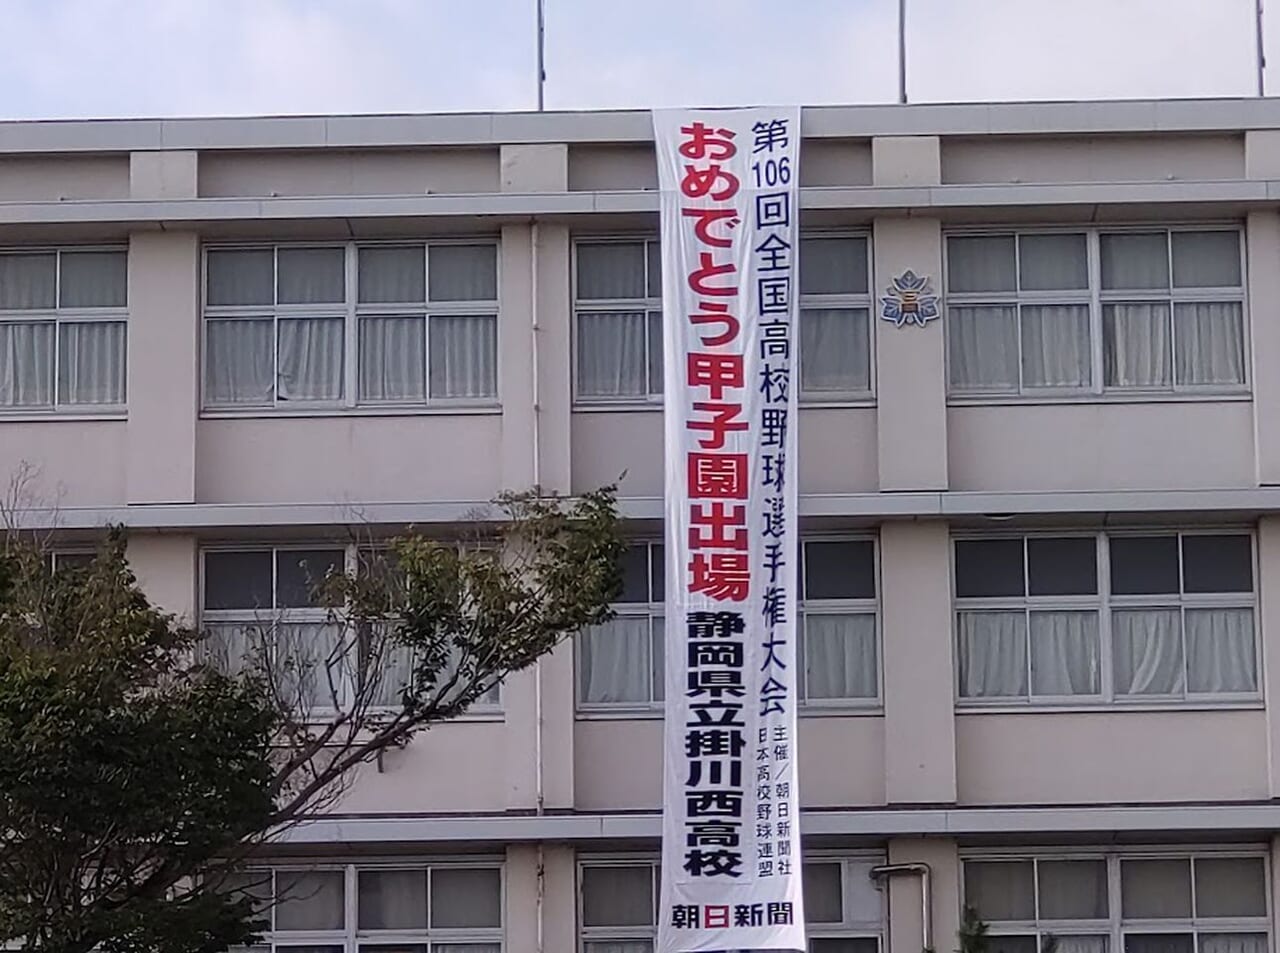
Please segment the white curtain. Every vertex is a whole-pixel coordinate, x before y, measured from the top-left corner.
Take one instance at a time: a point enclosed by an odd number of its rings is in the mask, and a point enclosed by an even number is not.
[[[423,400],[425,396],[426,331],[424,317],[419,316],[361,317],[359,328],[359,392],[362,400]]]
[[[620,616],[603,625],[590,627],[578,637],[578,651],[580,701],[593,703],[636,703],[649,701],[651,677],[649,620],[647,616]]]
[[[59,286],[60,308],[108,308],[125,307],[127,303],[127,253],[123,251],[64,251],[61,255],[61,269]]]
[[[1109,939],[1105,936],[1090,936],[1064,935],[1054,933],[1054,939],[1056,943],[1056,953],[1106,953]]]
[[[430,388],[432,398],[483,398],[495,396],[497,391],[497,330],[495,316],[469,316],[437,315],[430,318]]]
[[[806,308],[800,312],[800,389],[808,394],[864,392],[870,390],[870,368],[867,309],[822,309]]]
[[[1088,611],[1033,611],[1030,617],[1030,637],[1032,694],[1044,696],[1095,695],[1100,692],[1100,650],[1097,612]]]
[[[126,324],[122,322],[63,323],[59,329],[59,402],[70,404],[121,404],[125,402],[126,374]]]
[[[428,250],[429,296],[431,301],[488,301],[497,299],[496,274],[496,247],[492,245],[434,245]]]
[[[581,299],[608,300],[647,298],[644,244],[636,242],[599,242],[578,244],[576,250],[576,279],[577,297]]]
[[[1244,358],[1242,305],[1238,302],[1199,302],[1177,304],[1174,311],[1176,351],[1176,380],[1184,384],[1238,384],[1244,382]]]
[[[1268,949],[1267,937],[1265,933],[1202,933],[1199,937],[1199,953],[1267,953]]]
[[[648,343],[648,389],[651,394],[663,394],[664,379],[663,320],[661,311],[650,311],[648,315],[647,339]]]
[[[274,363],[274,325],[270,319],[212,319],[207,321],[206,346],[206,402],[210,404],[268,404],[272,402],[275,378]]]
[[[53,375],[55,336],[54,322],[33,323],[0,323],[0,406],[39,406],[53,404]]]
[[[425,301],[425,248],[420,245],[405,247],[380,247],[360,248],[358,252],[358,300],[362,303],[419,303]]]
[[[1193,936],[1189,933],[1126,933],[1124,937],[1124,953],[1194,953],[1195,947]]]
[[[1169,306],[1164,303],[1127,303],[1104,305],[1104,380],[1108,387],[1165,387],[1171,385],[1170,325]]]
[[[377,681],[372,701],[373,705],[399,708],[402,703],[402,693],[412,680],[415,662],[414,652],[411,647],[392,641],[385,633],[379,632],[374,638],[381,651],[378,657],[369,660],[368,679]]]
[[[1022,611],[961,611],[958,618],[958,633],[960,664],[960,696],[965,697],[1018,697],[1027,695],[1026,618]]]
[[[340,707],[345,698],[345,681],[348,670],[346,655],[348,647],[342,643],[342,627],[321,622],[287,622],[276,626],[276,663],[287,679],[288,688],[307,710],[330,710]]]
[[[584,953],[653,953],[653,941],[649,940],[591,940],[584,942]]]
[[[202,662],[227,675],[236,676],[250,670],[257,670],[261,663],[261,654],[264,644],[260,629],[253,623],[211,623],[205,627],[206,633],[205,639],[199,644],[199,654]]]
[[[1111,620],[1115,690],[1118,695],[1149,695],[1182,694],[1184,687],[1180,613],[1176,609],[1113,610]]]
[[[1071,305],[1022,305],[1021,310],[1023,380],[1026,387],[1088,387],[1091,380],[1091,354],[1089,328],[1089,309],[1086,304]]]
[[[37,253],[33,254],[0,254],[0,310],[50,310],[55,307],[57,260],[54,253]]]
[[[952,389],[957,392],[974,391],[1016,391],[1019,383],[1019,352],[1016,308],[1012,306],[949,306],[947,313],[949,332],[950,371]]]
[[[431,948],[434,953],[501,953],[501,945],[498,941],[490,943],[434,943]],[[379,950],[375,946],[374,951]]]
[[[412,870],[360,870],[358,877],[358,927],[362,930],[423,929],[427,927],[427,871],[419,869]]]
[[[1234,692],[1252,692],[1257,690],[1256,659],[1252,610],[1247,608],[1225,608],[1221,609],[1189,609],[1185,612],[1188,691],[1213,693]]]
[[[875,698],[877,694],[877,660],[875,626],[875,616],[871,614],[832,614],[807,612],[803,617],[804,642],[803,647],[806,678],[806,698],[811,699],[858,699]]]
[[[578,315],[578,387],[580,396],[644,396],[647,391],[647,371],[645,359],[646,316],[644,312],[621,312],[615,313],[583,312]]]
[[[278,395],[281,400],[294,401],[338,400],[342,397],[343,383],[344,321],[339,318],[281,318],[278,323]]]

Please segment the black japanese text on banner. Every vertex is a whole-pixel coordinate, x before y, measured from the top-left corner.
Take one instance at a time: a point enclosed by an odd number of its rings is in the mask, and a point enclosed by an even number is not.
[[[797,778],[795,631],[797,605],[796,384],[792,371],[797,348],[799,109],[669,110],[654,113],[660,183],[664,329],[667,574],[663,869],[657,952],[805,949]]]

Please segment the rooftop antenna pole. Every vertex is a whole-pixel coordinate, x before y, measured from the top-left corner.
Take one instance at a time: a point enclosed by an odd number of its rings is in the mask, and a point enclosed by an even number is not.
[[[1265,61],[1263,25],[1263,0],[1256,0],[1255,50],[1256,54],[1257,86],[1257,97],[1265,97],[1264,77]]]
[[[898,103],[907,104],[906,65],[906,0],[898,0]],[[1260,10],[1262,0],[1258,0]]]
[[[537,80],[537,111],[543,111],[545,102],[544,91],[546,75],[544,61],[545,20],[544,15],[544,0],[536,0],[537,20],[537,47],[536,58]]]

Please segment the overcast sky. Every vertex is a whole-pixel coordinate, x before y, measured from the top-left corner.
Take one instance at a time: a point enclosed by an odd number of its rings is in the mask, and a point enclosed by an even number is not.
[[[534,0],[0,0],[0,118],[41,118],[527,109],[534,105]],[[896,0],[547,0],[547,109],[770,103],[870,103],[896,99]],[[943,101],[1253,95],[1255,87],[1253,0],[909,0],[909,90],[911,101]],[[1266,32],[1277,65],[1268,89],[1280,95],[1280,0],[1274,0]]]

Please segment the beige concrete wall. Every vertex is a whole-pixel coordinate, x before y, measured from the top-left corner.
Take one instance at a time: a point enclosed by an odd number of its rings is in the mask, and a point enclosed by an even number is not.
[[[615,481],[625,473],[619,489],[623,497],[654,497],[663,495],[663,427],[661,411],[592,411],[573,412],[571,421],[572,489],[583,490]],[[876,438],[876,411],[872,408],[839,408],[801,407],[799,434],[800,448],[799,489],[802,494],[825,494],[873,492],[877,489]]]
[[[1199,402],[1111,404],[1106,403],[952,407],[947,412],[951,487],[955,490],[1053,490],[1246,487],[1254,484],[1253,415],[1249,402]]]
[[[306,153],[233,152],[208,152],[201,156],[199,190],[202,197],[252,196],[399,195],[434,193],[474,193],[499,191],[498,149],[452,149]]]
[[[124,421],[42,420],[38,421],[7,421],[3,423],[3,438],[0,442],[0,491],[8,498],[12,481],[24,473],[29,506],[58,507],[123,504],[126,500],[127,425]]]
[[[950,803],[956,799],[956,755],[948,525],[942,522],[888,523],[881,525],[880,560],[885,731],[884,769],[887,802],[910,804],[931,802]]]
[[[349,789],[333,807],[333,812],[357,814],[468,813],[502,812],[508,807],[504,735],[506,726],[500,721],[457,721],[437,726],[417,735],[406,748],[385,752],[380,769],[376,762],[357,768]]]
[[[130,170],[128,156],[6,156],[0,159],[0,201],[49,201],[87,199],[127,199],[130,194]]]
[[[500,474],[494,464],[502,454],[502,419],[497,413],[480,415],[430,415],[387,417],[357,416],[343,417],[216,419],[199,420],[196,430],[197,489],[199,502],[342,502],[469,501],[490,499],[500,488]]]
[[[196,500],[196,421],[199,407],[200,273],[199,237],[190,233],[137,233],[131,237],[129,250],[128,421],[128,500],[137,503],[190,503]]]
[[[1077,713],[956,714],[956,757],[959,802],[966,804],[1003,804],[1136,803],[1268,798],[1267,714],[1256,710],[1186,710],[1154,712],[1125,711]]]
[[[135,199],[182,199],[198,197],[198,179],[199,155],[196,151],[174,150],[134,152],[129,155],[129,195]]]
[[[578,721],[574,728],[575,808],[582,811],[659,810],[662,802],[662,720],[654,719],[595,719]],[[807,807],[870,806],[884,804],[884,731],[882,718],[867,716],[801,717],[798,723],[801,804]]]
[[[554,950],[571,951],[577,949],[577,903],[576,854],[570,847],[558,845],[544,847],[541,853],[533,846],[513,846],[507,849],[505,938],[504,949],[507,953],[543,953]]]
[[[942,143],[942,182],[950,184],[973,183],[1054,183],[1232,179],[1244,176],[1245,156],[1243,135],[1163,135],[1156,137],[1111,136],[1089,137],[995,137],[979,139],[947,138]]]
[[[1252,362],[1249,374],[1253,394],[1254,436],[1256,443],[1256,479],[1259,484],[1270,485],[1280,483],[1280,377],[1273,372],[1280,361],[1280,266],[1280,216],[1273,210],[1251,212],[1247,219],[1247,254],[1249,326]],[[1280,147],[1275,162],[1280,166]]]

